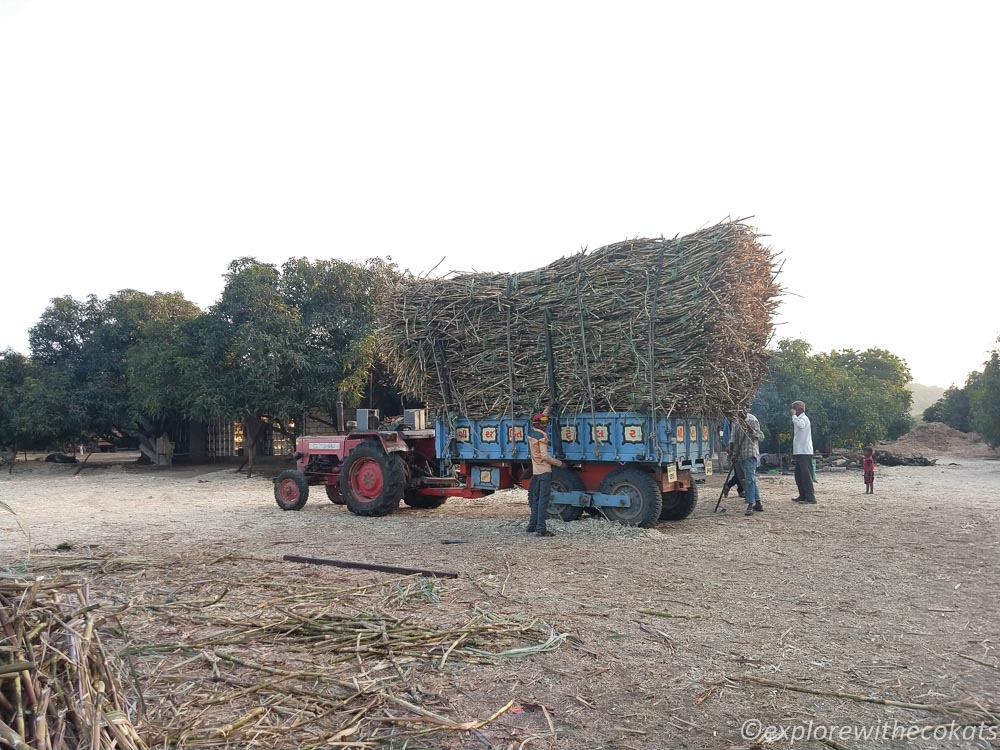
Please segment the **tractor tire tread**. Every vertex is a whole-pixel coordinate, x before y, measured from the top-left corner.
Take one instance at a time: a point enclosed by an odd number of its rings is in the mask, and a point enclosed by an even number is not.
[[[297,470],[292,469],[281,472],[274,480],[274,497],[279,508],[286,511],[300,510],[307,503],[309,492],[309,486],[308,482],[303,474]],[[291,502],[287,502],[282,499],[280,491],[282,484],[289,480],[294,481],[298,489],[298,496]]]
[[[687,491],[664,493],[663,500],[663,506],[660,515],[660,520],[669,521],[680,521],[690,516],[696,507],[698,499],[697,487],[693,482]]]
[[[396,509],[405,491],[406,483],[405,467],[401,463],[385,453],[380,446],[371,440],[355,447],[346,458],[341,472],[340,487],[348,510],[356,515],[365,516],[382,516],[392,514]],[[358,501],[351,492],[350,481],[350,474],[354,463],[363,458],[378,461],[383,473],[383,488],[378,498],[367,502]]]
[[[425,496],[413,491],[408,490],[404,495],[403,502],[408,506],[417,509],[435,509],[441,507],[446,501],[446,497]]]
[[[601,492],[612,494],[616,484],[621,483],[631,484],[638,492],[641,498],[642,504],[637,513],[627,514],[613,507],[607,507],[603,510],[609,519],[625,525],[647,528],[652,527],[660,518],[663,500],[661,491],[653,475],[644,469],[633,466],[625,466],[609,473],[601,483]]]

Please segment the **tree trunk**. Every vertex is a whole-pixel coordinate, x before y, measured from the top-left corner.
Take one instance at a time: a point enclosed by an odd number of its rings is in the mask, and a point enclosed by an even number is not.
[[[243,419],[243,434],[244,438],[243,442],[244,458],[243,464],[246,468],[246,472],[248,479],[252,476],[253,469],[254,437],[252,429],[252,421],[248,418]]]
[[[168,466],[172,465],[172,445],[168,446],[169,440],[161,441],[166,430],[166,418],[160,418],[154,423],[142,417],[137,423],[139,434],[139,447],[141,455],[146,457],[153,465],[159,465]]]
[[[11,460],[8,473],[12,475],[14,463],[16,462],[17,449],[17,445],[16,440],[12,443]]]
[[[244,446],[245,460],[247,467],[247,478],[252,477],[254,466],[254,459],[257,439],[261,428],[261,422],[260,418],[255,416],[254,418],[244,420]]]

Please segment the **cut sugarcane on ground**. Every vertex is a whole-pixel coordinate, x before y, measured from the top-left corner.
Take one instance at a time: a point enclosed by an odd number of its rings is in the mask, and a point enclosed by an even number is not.
[[[739,727],[751,717],[772,725],[822,720],[843,725],[982,723],[1000,700],[1000,639],[996,595],[1000,583],[1000,461],[940,455],[934,467],[878,467],[874,495],[866,497],[860,471],[819,472],[817,507],[792,504],[793,477],[762,474],[765,514],[745,519],[735,497],[724,501],[725,514],[710,513],[723,477],[711,477],[690,520],[631,530],[594,520],[552,525],[558,536],[544,541],[524,534],[526,493],[511,491],[487,500],[450,501],[438,511],[406,509],[384,519],[359,518],[325,501],[312,501],[298,514],[274,510],[267,478],[249,480],[219,466],[168,470],[105,468],[72,476],[72,467],[29,465],[0,476],[0,496],[18,515],[0,512],[0,569],[24,576],[27,541],[17,522],[32,534],[34,575],[87,578],[87,601],[101,608],[77,616],[73,629],[92,615],[104,653],[116,663],[123,705],[139,736],[153,748],[174,737],[178,747],[245,747],[255,739],[271,746],[371,747],[371,738],[395,732],[398,748],[515,748],[709,748],[745,745]],[[285,553],[457,571],[458,580],[432,581],[280,562]],[[445,655],[467,626],[480,631]],[[944,741],[932,747],[966,749],[976,745]]]
[[[280,582],[290,571],[269,560],[237,555],[200,559],[164,560],[118,557],[38,557],[10,569],[0,588],[0,623],[17,649],[0,661],[0,674],[5,676],[0,720],[30,747],[189,747],[231,745],[243,747],[322,747],[352,737],[371,743],[423,738],[438,732],[474,732],[511,707],[510,701],[486,715],[456,721],[419,687],[418,677],[424,670],[445,673],[463,666],[505,663],[558,648],[566,638],[538,619],[507,618],[482,609],[459,615],[447,623],[427,623],[415,603],[438,603],[441,596],[437,581],[413,577],[346,586],[315,572],[297,573],[297,589]],[[103,602],[88,602],[83,595],[89,576],[103,580]],[[117,673],[133,689],[131,705],[124,705]],[[194,570],[195,580],[181,574],[160,579],[156,570]],[[204,578],[209,569],[219,578],[209,584]]]

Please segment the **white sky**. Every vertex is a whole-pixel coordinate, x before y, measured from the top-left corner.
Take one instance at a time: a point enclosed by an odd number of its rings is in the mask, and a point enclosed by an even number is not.
[[[884,347],[906,359],[917,382],[947,386],[979,368],[1000,332],[997,302],[998,240],[991,230],[1000,196],[998,97],[1000,4],[993,2],[724,3],[360,2],[51,2],[0,0],[0,345],[27,352],[27,331],[54,295],[107,295],[122,288],[181,292],[204,308],[218,297],[227,261],[245,254],[278,264],[290,256],[360,258],[386,253],[416,272],[447,258],[441,269],[524,271],[576,250],[635,236],[685,233],[728,216],[750,216],[786,259],[782,281],[791,293],[782,308],[778,335],[806,338],[816,349]]]

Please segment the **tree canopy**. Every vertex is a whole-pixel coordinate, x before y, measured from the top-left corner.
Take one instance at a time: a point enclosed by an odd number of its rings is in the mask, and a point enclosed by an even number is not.
[[[906,387],[911,378],[906,362],[886,350],[874,348],[859,352],[851,349],[812,354],[809,343],[799,339],[785,339],[780,342],[769,363],[769,372],[752,407],[766,432],[765,448],[774,451],[789,450],[791,442],[790,404],[797,399],[805,402],[812,426],[814,443],[820,450],[834,447],[859,446],[897,437],[910,429],[912,422],[909,412],[912,396]]]
[[[333,413],[338,399],[353,405],[360,401],[376,358],[374,300],[396,272],[392,263],[377,258],[362,264],[333,260],[290,259],[281,268],[243,257],[230,264],[222,297],[189,329],[182,367],[189,414],[202,418],[223,415],[238,417],[269,417],[272,421],[312,409]]]
[[[924,411],[924,421],[938,421],[964,432],[974,431],[982,435],[989,445],[996,447],[1000,446],[1000,347],[992,351],[989,359],[984,363],[983,370],[970,373],[963,388],[952,387],[948,389],[940,400]]]
[[[205,312],[178,293],[145,293],[127,289],[102,299],[92,295],[80,301],[68,296],[53,299],[29,334],[30,357],[9,351],[0,354],[0,442],[54,447],[97,437],[112,439],[137,431],[155,437],[175,418],[264,420],[269,427],[288,432],[284,423],[310,409],[333,414],[338,399],[355,406],[365,394],[392,397],[379,373],[375,330],[374,301],[399,273],[391,260],[373,259],[363,263],[292,258],[280,267],[244,256],[229,264],[220,300]]]
[[[162,389],[161,371],[151,367],[155,362],[168,358],[180,326],[200,313],[199,308],[178,293],[145,293],[126,288],[102,300],[93,295],[82,301],[67,297],[54,298],[29,335],[32,361],[37,365],[37,387],[29,394],[32,408],[31,430],[34,438],[59,443],[98,437],[113,439],[133,429],[142,415],[154,417],[168,409],[162,401],[177,396]]]
[[[32,386],[32,362],[25,356],[12,350],[8,349],[0,352],[0,446],[15,446],[27,433],[27,423],[30,418],[28,406],[28,394]]]

